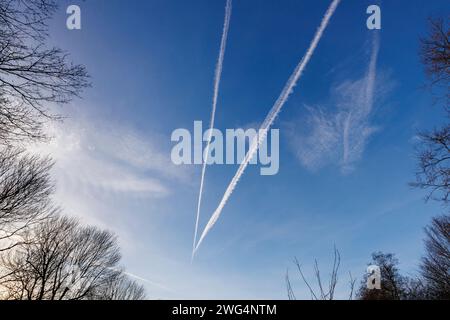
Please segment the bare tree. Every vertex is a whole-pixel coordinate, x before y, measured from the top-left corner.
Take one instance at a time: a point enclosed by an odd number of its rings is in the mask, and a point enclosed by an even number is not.
[[[49,172],[53,162],[47,158],[42,159],[36,156],[31,156],[20,150],[11,148],[3,148],[0,153],[0,252],[12,248],[18,244],[17,238],[21,232],[34,223],[38,222],[52,212],[55,211],[50,204],[50,196],[53,190],[53,187],[50,180]]]
[[[141,300],[145,299],[145,290],[143,286],[139,284],[135,281],[130,279],[124,272],[117,272],[113,277],[108,278],[102,286],[98,288],[95,288],[93,294],[87,299],[98,300],[98,299],[105,300]]]
[[[425,228],[426,235],[425,244],[426,253],[422,260],[421,269],[422,279],[415,281],[408,287],[413,288],[411,296],[419,296],[425,299],[450,299],[450,217],[448,213],[433,219],[431,225]],[[448,206],[450,191],[450,125],[446,124],[443,128],[421,134],[422,143],[419,152],[419,170],[416,177],[416,182],[412,183],[413,186],[430,190],[427,196],[427,200],[431,198],[442,202]],[[428,37],[421,40],[421,57],[432,88],[443,89],[443,94],[437,94],[438,101],[444,99],[444,107],[447,113],[447,117],[450,117],[449,93],[450,67],[450,25],[448,19],[430,19],[430,31]]]
[[[50,159],[26,156],[22,150],[12,148],[21,142],[44,138],[43,125],[48,119],[55,119],[59,117],[49,112],[50,105],[67,103],[89,85],[88,76],[84,67],[79,65],[73,65],[68,58],[68,54],[57,48],[46,47],[48,36],[48,23],[57,8],[56,0],[1,0],[0,5],[0,251],[16,245],[12,242],[5,245],[5,240],[9,241],[38,217],[50,210],[49,197],[52,188],[49,178],[49,171],[52,164]]]
[[[349,272],[349,285],[350,287],[349,300],[353,300],[354,295],[354,291],[356,282],[356,278],[353,278],[353,277],[350,271]]]
[[[450,96],[448,91],[449,87],[450,73],[450,28],[449,19],[437,18],[429,18],[429,35],[421,40],[421,60],[425,67],[425,71],[430,80],[430,86],[433,88],[444,89],[443,97],[439,97],[437,98],[444,98],[447,109]]]
[[[305,276],[301,265],[297,258],[294,259],[294,263],[304,284],[306,285],[313,300],[335,300],[335,292],[336,286],[338,282],[338,276],[341,258],[338,250],[334,248],[333,264],[330,276],[329,282],[325,285],[323,282],[318,263],[316,258],[314,264],[314,274],[316,282],[317,289],[315,290]],[[288,296],[289,300],[296,300],[296,297],[294,293],[288,271],[287,270],[285,278],[287,289]],[[353,295],[354,285],[356,280],[352,278],[351,273],[349,273],[350,277],[350,290],[349,299],[353,299]]]
[[[49,111],[48,105],[53,103],[62,104],[69,102],[74,96],[78,96],[84,88],[88,86],[88,75],[84,67],[80,65],[75,65],[70,62],[67,53],[58,48],[49,48],[45,45],[48,35],[48,22],[57,8],[56,1],[52,0],[1,0],[0,5],[0,144],[8,144],[26,139],[40,139],[45,137],[42,127],[42,123],[49,119],[55,119],[59,117]]]
[[[287,290],[288,298],[290,300],[295,300],[297,299],[295,294],[293,290],[289,275],[289,270],[287,270],[286,273],[285,278]]]
[[[404,300],[432,300],[433,298],[430,294],[428,288],[424,279],[420,277],[416,277],[412,278],[405,277],[405,285],[403,297]]]
[[[443,215],[438,217],[433,218],[431,225],[425,228],[426,235],[425,244],[426,254],[422,261],[421,269],[423,278],[425,279],[427,290],[430,296],[435,299],[450,299],[450,217],[447,215]]]
[[[416,181],[410,184],[414,187],[430,190],[426,199],[433,199],[443,201],[444,204],[448,204],[450,188],[450,125],[446,124],[443,128],[434,130],[433,132],[424,132],[419,135],[421,139],[421,144],[418,150],[419,168],[416,175]],[[450,29],[448,23],[444,22],[444,19],[430,19],[430,31],[428,36],[421,40],[421,58],[432,87],[444,88],[444,102],[447,115],[450,116],[449,99],[450,59]],[[438,95],[438,99],[443,98]]]
[[[428,133],[427,132],[420,134],[421,142],[422,142],[418,150],[419,168],[416,174],[416,181],[410,184],[411,186],[420,188],[430,190],[426,197],[426,201],[430,199],[441,201],[445,204],[448,204],[450,191],[450,125],[446,125],[444,128]]]
[[[84,227],[75,219],[54,215],[26,232],[25,241],[14,250],[4,253],[1,261],[3,274],[0,278],[0,285],[7,294],[7,299],[45,300],[70,300],[93,299],[131,298],[141,298],[143,288],[127,280],[118,266],[121,257],[115,236],[108,231],[101,231],[94,227]]]

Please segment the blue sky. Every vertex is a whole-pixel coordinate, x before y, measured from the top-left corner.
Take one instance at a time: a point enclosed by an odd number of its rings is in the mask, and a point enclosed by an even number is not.
[[[69,51],[74,61],[85,65],[91,74],[93,87],[60,112],[67,116],[65,123],[48,126],[56,139],[44,149],[58,161],[54,173],[58,190],[55,196],[67,213],[116,232],[123,249],[123,263],[129,272],[142,278],[150,298],[264,298],[283,299],[287,297],[284,280],[286,269],[297,279],[292,261],[295,255],[303,263],[306,275],[311,276],[315,257],[324,273],[328,274],[334,244],[341,251],[342,263],[338,297],[346,298],[348,286],[347,271],[360,279],[373,251],[379,250],[397,253],[403,273],[415,274],[422,251],[423,226],[443,210],[438,204],[423,202],[424,194],[407,186],[414,179],[415,165],[414,150],[417,131],[439,125],[443,121],[439,107],[432,107],[430,93],[422,88],[426,81],[418,55],[419,37],[425,35],[427,16],[442,14],[450,9],[447,1],[342,1],[323,36],[304,74],[274,125],[280,132],[280,172],[274,176],[260,176],[258,167],[250,165],[226,206],[220,219],[203,244],[192,265],[190,259],[201,166],[175,166],[170,163],[171,133],[178,128],[192,129],[194,120],[202,120],[207,125],[211,108],[213,79],[223,23],[225,1],[194,0],[190,1],[167,0],[135,1],[113,0],[86,1],[61,1],[60,8],[52,23],[51,42]],[[216,119],[217,129],[255,127],[263,121],[293,70],[305,52],[330,1],[266,0],[234,0]],[[202,229],[219,202],[238,166],[208,166],[200,225]],[[374,37],[379,41],[373,103],[367,108],[359,100],[371,59]],[[65,9],[70,4],[79,4],[82,14],[82,30],[70,31],[65,28]],[[366,28],[366,9],[371,3],[380,5],[382,12],[382,29],[374,32]],[[357,112],[346,141],[352,146],[347,156],[343,157],[342,117],[351,110]],[[298,298],[310,298],[303,284],[294,279],[293,284]],[[322,148],[313,147],[325,141]]]

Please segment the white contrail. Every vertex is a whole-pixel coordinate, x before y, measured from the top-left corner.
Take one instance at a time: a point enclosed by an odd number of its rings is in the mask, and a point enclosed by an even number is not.
[[[225,193],[219,205],[211,217],[204,230],[194,250],[194,254],[198,249],[203,240],[218,219],[224,207],[245,170],[249,162],[253,157],[261,144],[265,139],[269,128],[270,128],[281,109],[287,100],[298,80],[301,76],[305,68],[313,54],[321,38],[323,33],[326,28],[340,1],[341,0],[333,0],[326,12],[318,29],[306,53],[297,66],[286,84],[279,97],[270,111],[260,128],[258,136],[254,138],[246,155],[243,161],[225,192]]]
[[[131,273],[122,271],[123,273],[124,274],[128,276],[136,279],[142,282],[145,282],[153,286],[158,287],[164,290],[169,292],[174,293],[174,291],[161,284],[151,280],[144,278],[141,277]]]
[[[206,154],[203,163],[201,175],[200,187],[197,206],[195,229],[194,233],[192,257],[194,256],[194,252],[197,239],[198,227],[199,222],[202,197],[206,167],[208,159],[210,143],[212,138],[212,130],[214,127],[215,116],[218,96],[219,88],[221,77],[226,46],[231,15],[232,11],[232,0],[227,0],[225,11],[225,16],[223,29],[221,41],[220,49],[215,72],[214,85],[212,108],[211,116],[210,121],[210,129],[208,137],[206,149],[204,154]]]
[[[138,280],[142,282],[145,282],[153,286],[158,287],[166,291],[171,292],[173,293],[174,291],[168,288],[161,284],[156,282],[139,276],[129,272],[127,272],[119,268],[110,267],[106,268],[113,271],[119,272],[130,277]]]

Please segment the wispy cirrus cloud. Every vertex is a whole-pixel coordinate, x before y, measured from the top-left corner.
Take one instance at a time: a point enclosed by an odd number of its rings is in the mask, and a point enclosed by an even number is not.
[[[381,79],[381,73],[377,71],[377,64],[379,48],[379,38],[376,34],[373,39],[368,67],[364,76],[360,79],[343,81],[332,89],[330,105],[335,106],[335,110],[327,110],[319,106],[306,106],[308,113],[305,123],[302,118],[301,123],[290,123],[291,139],[291,145],[297,157],[304,166],[311,170],[316,170],[331,163],[337,163],[343,173],[351,172],[357,162],[361,159],[369,139],[378,129],[372,122],[372,117],[374,113],[376,102],[381,100],[391,85],[387,79]],[[294,132],[296,127],[305,127],[306,123],[306,133],[300,134]]]
[[[50,142],[31,146],[31,151],[51,156],[55,163],[53,172],[57,185],[57,190],[69,190],[88,193],[94,192],[106,194],[120,193],[126,196],[141,197],[163,197],[170,194],[169,181],[188,181],[188,173],[180,167],[177,167],[171,163],[168,150],[163,150],[157,142],[165,138],[158,135],[147,137],[126,126],[103,122],[99,123],[80,117],[67,119],[62,123],[49,123],[46,129],[51,138]]]

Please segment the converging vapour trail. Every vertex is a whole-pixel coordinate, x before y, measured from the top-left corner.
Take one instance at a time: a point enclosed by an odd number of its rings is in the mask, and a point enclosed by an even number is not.
[[[203,162],[198,200],[197,207],[196,219],[194,235],[192,257],[193,257],[197,239],[198,228],[203,189],[205,175],[209,152],[210,143],[212,138],[212,130],[214,127],[216,109],[218,97],[219,88],[221,77],[226,46],[229,27],[232,10],[232,0],[227,0],[225,11],[225,17],[220,48],[219,55],[217,62],[215,73],[212,109],[210,121],[210,129],[208,137],[207,144],[205,152],[205,158]]]
[[[244,159],[226,190],[224,195],[219,205],[211,217],[204,230],[194,250],[194,254],[198,249],[205,237],[217,221],[224,207],[235,188],[246,168],[249,162],[253,157],[261,144],[265,140],[268,130],[271,126],[292,92],[296,84],[312,56],[322,36],[324,31],[328,25],[331,18],[340,2],[340,0],[333,0],[326,12],[316,33],[306,53],[299,63],[290,77],[280,95],[261,126],[258,137],[254,138]]]

